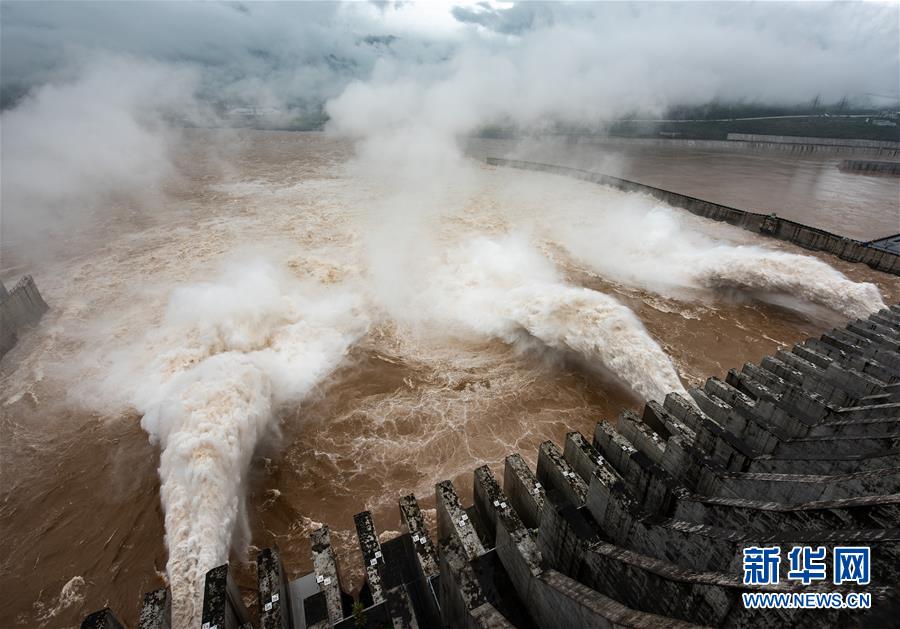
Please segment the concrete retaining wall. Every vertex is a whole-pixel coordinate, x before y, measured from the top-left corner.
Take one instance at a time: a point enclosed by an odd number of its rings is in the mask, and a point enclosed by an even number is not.
[[[725,144],[738,148],[757,150],[786,152],[794,154],[847,154],[864,155],[880,157],[900,157],[900,142],[826,138],[729,133]]]
[[[900,175],[900,163],[868,160],[843,160],[839,166],[840,170],[848,172],[876,175]]]
[[[729,134],[729,140],[711,140],[668,138],[632,138],[608,136],[572,136],[582,139],[613,146],[643,146],[667,148],[684,148],[700,150],[725,151],[760,151],[786,153],[800,155],[821,155],[825,157],[833,155],[855,155],[871,157],[888,158],[900,157],[900,143],[884,142],[885,146],[872,145],[872,146],[839,143],[835,140],[822,138],[792,138],[809,141],[808,143],[782,142],[772,138],[790,138],[790,136],[772,136],[745,134]],[[753,140],[737,139],[738,136],[753,137]]]
[[[726,139],[730,141],[741,141],[799,145],[816,145],[836,147],[869,148],[900,150],[900,142],[858,139],[826,138],[757,134],[729,133]]]
[[[731,224],[748,230],[791,242],[806,249],[828,252],[844,260],[863,263],[876,270],[900,276],[900,255],[893,252],[872,247],[865,243],[779,217],[742,210],[616,177],[574,168],[517,160],[488,157],[487,164],[558,174],[610,186],[626,191],[647,194],[671,206],[684,209],[696,215]]]
[[[31,276],[27,275],[21,278],[11,290],[7,291],[0,282],[0,359],[16,344],[19,331],[26,326],[36,323],[48,309]]]

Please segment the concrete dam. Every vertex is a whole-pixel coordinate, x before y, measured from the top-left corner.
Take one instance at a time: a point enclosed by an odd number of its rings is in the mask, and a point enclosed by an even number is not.
[[[435,484],[436,526],[431,528],[415,494],[398,500],[402,531],[391,539],[380,536],[370,511],[360,511],[354,518],[363,582],[359,589],[346,588],[328,525],[311,533],[312,572],[290,580],[276,546],[258,553],[256,603],[248,610],[228,563],[206,572],[200,625],[203,629],[365,627],[616,627],[887,626],[900,610],[900,316],[898,304],[760,360],[709,379],[686,397],[672,393],[661,403],[648,401],[640,415],[625,410],[615,425],[599,420],[592,435],[569,431],[563,444],[541,443],[535,470],[516,452],[506,457],[501,479],[486,465],[475,470],[473,495],[462,495],[449,480]],[[563,174],[649,195],[690,212],[899,275],[898,252],[768,215],[748,212],[610,176],[551,165],[489,158],[488,163]],[[871,548],[871,581],[865,584],[795,583],[784,578],[772,585],[744,585],[741,562],[748,548],[822,547],[829,555],[843,547]],[[871,596],[871,609],[755,609],[744,604],[743,594]],[[145,594],[137,626],[141,629],[172,628],[170,590],[163,588]],[[84,617],[84,629],[123,627],[108,607]]]
[[[498,627],[889,626],[900,608],[900,305],[896,305],[743,367],[690,391],[691,400],[672,393],[662,403],[648,402],[641,415],[623,412],[616,428],[601,420],[592,435],[570,432],[561,446],[549,441],[541,444],[535,471],[517,453],[506,457],[502,483],[486,465],[474,470],[474,496],[460,496],[449,480],[436,484],[437,531],[429,531],[415,495],[399,499],[403,534],[382,543],[367,510],[354,516],[365,582],[355,599],[344,589],[327,525],[312,533],[313,572],[289,581],[275,547],[258,554],[258,623],[245,607],[226,563],[206,573],[202,614],[203,629],[347,627]],[[790,545],[871,547],[871,581],[867,585],[797,584],[743,586],[740,567],[743,550],[753,547]],[[747,609],[741,602],[745,592],[794,594],[809,592],[871,593],[873,609]],[[138,625],[142,629],[170,628],[168,590],[162,589],[146,594]],[[122,627],[108,608],[85,617],[83,629]]]

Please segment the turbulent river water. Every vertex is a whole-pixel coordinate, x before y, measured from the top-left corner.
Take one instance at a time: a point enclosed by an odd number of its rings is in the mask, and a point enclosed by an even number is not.
[[[85,613],[109,604],[125,622],[134,622],[142,594],[171,579],[180,619],[193,615],[197,574],[231,554],[245,586],[253,583],[254,550],[277,543],[292,576],[310,569],[307,533],[321,522],[330,524],[349,582],[359,582],[352,515],[370,508],[380,531],[398,530],[397,497],[414,491],[428,508],[434,482],[451,478],[466,495],[472,469],[486,463],[499,470],[504,455],[517,450],[533,463],[538,443],[615,418],[621,410],[704,381],[900,297],[898,282],[889,276],[692,216],[643,197],[557,176],[489,167],[473,157],[422,194],[399,191],[353,168],[353,143],[316,133],[190,131],[176,149],[175,172],[160,195],[139,205],[111,201],[75,230],[56,237],[54,254],[35,264],[33,252],[4,241],[3,280],[30,271],[52,309],[0,364],[2,448],[0,616],[17,626],[76,626]],[[829,160],[675,151],[654,152],[581,146],[565,160],[657,184],[663,176],[673,189],[735,205],[763,190],[766,210],[787,206],[793,218],[854,234],[878,232],[899,221],[895,183],[841,174]],[[510,142],[479,140],[468,145],[472,156],[512,152]],[[531,145],[527,157],[559,158],[560,148]]]

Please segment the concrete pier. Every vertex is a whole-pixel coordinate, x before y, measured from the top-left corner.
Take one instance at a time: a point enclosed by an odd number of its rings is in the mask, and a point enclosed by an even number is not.
[[[257,557],[258,587],[257,607],[260,621],[259,626],[263,629],[289,629],[293,627],[290,589],[277,548],[269,548],[260,552]]]
[[[203,602],[201,620],[201,626],[210,628],[214,626],[221,629],[243,629],[250,621],[249,615],[239,591],[230,574],[230,568],[228,564],[223,564],[207,572],[205,578]]]
[[[161,589],[146,593],[143,600],[143,604],[138,621],[138,629],[171,629],[171,599],[169,590],[166,587]]]
[[[25,275],[8,292],[4,285],[0,282],[0,359],[17,344],[19,333],[27,326],[35,324],[49,308],[43,299],[34,281],[30,275]]]
[[[259,555],[259,626],[302,629],[309,627],[697,627],[887,626],[900,612],[900,343],[900,306],[893,306],[753,364],[747,364],[690,391],[691,401],[672,393],[663,402],[648,402],[641,414],[623,412],[616,427],[601,420],[592,435],[568,432],[561,447],[549,441],[540,445],[535,471],[517,453],[506,458],[502,483],[486,465],[475,470],[471,506],[449,480],[436,484],[437,531],[429,531],[414,495],[399,499],[403,533],[382,543],[369,511],[354,517],[366,580],[354,597],[341,584],[327,526],[312,534],[314,572],[287,583],[275,548]],[[823,547],[830,555],[838,546],[870,547],[872,567],[870,584],[834,584],[830,578],[806,585],[787,578],[787,550],[795,546]],[[871,594],[872,609],[747,609],[741,596],[746,592]],[[204,622],[220,627],[254,626],[230,582],[227,564],[207,574]],[[768,585],[743,585],[742,551],[760,545],[784,550],[779,583]],[[169,593],[162,589],[146,596],[140,627],[165,627]],[[120,627],[107,608],[87,617],[83,627]]]

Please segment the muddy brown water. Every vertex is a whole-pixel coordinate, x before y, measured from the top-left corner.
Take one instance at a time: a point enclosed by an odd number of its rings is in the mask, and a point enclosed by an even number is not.
[[[96,380],[107,368],[95,352],[129,345],[159,323],[173,287],[212,276],[217,264],[247,241],[266,243],[305,274],[330,282],[358,264],[353,219],[378,191],[360,184],[341,166],[353,155],[350,143],[315,134],[245,131],[236,133],[190,132],[176,152],[177,177],[166,183],[166,197],[148,211],[107,207],[73,233],[44,266],[6,242],[2,279],[31,271],[52,309],[0,364],[0,461],[2,476],[0,503],[0,616],[8,626],[75,627],[87,612],[109,605],[125,623],[134,624],[143,593],[164,584],[166,554],[157,469],[160,453],[140,427],[140,415],[114,394],[82,389],[82,382]],[[570,429],[590,435],[597,420],[614,421],[623,408],[638,410],[642,403],[624,386],[572,356],[513,347],[499,340],[477,336],[412,335],[402,324],[379,318],[335,372],[296,407],[279,409],[280,439],[260,445],[247,482],[251,540],[237,543],[233,553],[250,603],[254,572],[249,560],[258,548],[278,544],[291,577],[311,569],[307,533],[321,522],[330,524],[347,581],[359,584],[352,515],[371,508],[379,531],[398,531],[397,498],[412,491],[431,509],[433,483],[449,478],[469,497],[473,468],[486,463],[500,474],[503,456],[517,450],[533,465],[540,441],[561,441]],[[620,164],[623,176],[739,207],[785,208],[780,214],[857,236],[882,234],[899,208],[889,181],[871,185],[814,160],[758,155],[713,155],[687,149],[596,153],[581,147],[580,164]],[[699,302],[665,297],[599,276],[569,259],[559,263],[568,282],[611,294],[630,307],[674,362],[686,386],[695,385],[839,324],[844,317],[820,309],[800,312],[736,294],[711,295]],[[500,230],[516,219],[515,207],[494,220],[496,205],[509,198],[501,191],[534,175],[478,165],[479,185],[465,203],[468,215],[451,229],[453,238]],[[888,303],[900,299],[897,280],[821,254],[817,256],[855,280],[875,282]],[[797,252],[792,248],[729,227],[689,223],[717,238]],[[615,202],[619,193],[551,177],[546,184]],[[479,152],[509,153],[508,143],[479,141]],[[529,156],[553,157],[553,146]]]
[[[469,147],[472,154],[482,156],[503,154],[513,158],[538,161],[587,169],[749,211],[768,214],[773,212],[787,219],[864,241],[874,240],[900,233],[900,179],[842,172],[838,166],[848,155],[829,153],[794,153],[778,151],[707,148],[692,149],[681,146],[651,146],[623,141],[611,143],[599,140],[563,141],[523,143],[506,140],[479,140],[470,140]]]

